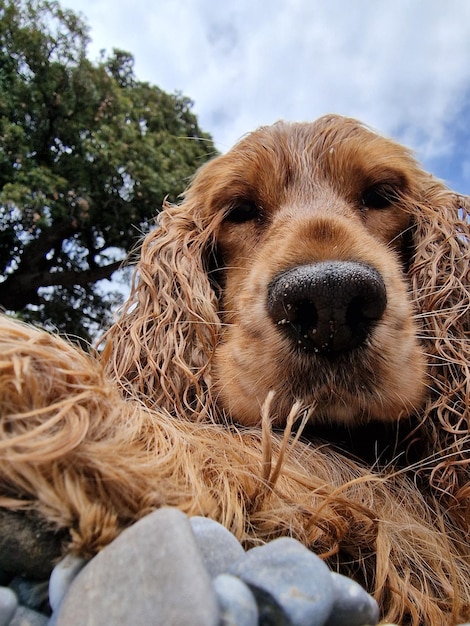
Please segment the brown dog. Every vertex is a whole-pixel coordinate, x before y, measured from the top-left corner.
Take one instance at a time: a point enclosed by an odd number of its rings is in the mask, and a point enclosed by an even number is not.
[[[163,503],[218,519],[249,545],[289,533],[325,556],[332,567],[359,580],[378,599],[387,620],[423,624],[451,624],[470,618],[469,507],[469,235],[468,202],[422,171],[407,150],[351,120],[330,115],[311,124],[279,124],[253,132],[226,154],[208,163],[198,173],[179,206],[165,205],[156,228],[143,242],[131,296],[107,336],[101,363],[57,338],[3,319],[0,340],[0,388],[2,413],[0,486],[4,508],[33,510],[54,527],[70,531],[70,548],[90,555],[136,519]],[[301,418],[304,440],[294,433]]]

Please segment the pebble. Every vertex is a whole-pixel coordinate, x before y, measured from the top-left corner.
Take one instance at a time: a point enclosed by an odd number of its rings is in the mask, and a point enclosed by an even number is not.
[[[16,611],[12,619],[9,623],[9,626],[49,626],[49,621],[48,617],[38,612],[32,610],[23,606],[19,606]]]
[[[53,570],[49,582],[49,602],[53,611],[57,611],[69,587],[73,580],[86,563],[85,559],[69,554],[63,560],[59,562]]]
[[[17,595],[11,589],[4,587],[0,587],[0,626],[6,626],[8,625],[16,610],[18,605]]]
[[[219,608],[211,580],[203,564],[188,518],[177,509],[163,508],[148,515],[127,529],[90,561],[76,576],[60,606],[56,622],[57,626],[69,626],[73,624],[101,626],[116,624],[123,626],[173,625],[182,626],[218,626]]]
[[[252,590],[260,606],[260,618],[268,623],[292,624],[294,626],[323,626],[331,613],[334,601],[334,589],[330,571],[321,559],[297,541],[287,537],[274,540],[265,545],[251,549],[236,563],[230,569],[230,573],[241,578]]]
[[[137,626],[151,624],[158,626],[340,626],[376,626],[379,618],[379,609],[374,599],[353,580],[330,571],[323,561],[294,539],[281,538],[247,551],[229,531],[215,521],[200,517],[188,518],[176,509],[162,508],[134,524],[89,562],[69,555],[53,569],[49,582],[35,580],[36,570],[29,571],[30,578],[10,573],[2,544],[0,551],[3,573],[2,582],[10,587],[0,587],[0,626],[69,626],[73,624],[101,626]],[[51,553],[43,544],[41,550],[45,562],[38,565],[38,572],[50,571]],[[27,520],[28,534],[35,527]],[[21,524],[24,520],[20,516],[12,520]],[[43,601],[48,586],[49,602]],[[50,606],[54,612],[49,620]],[[25,565],[22,556],[18,563]]]
[[[202,556],[204,564],[211,577],[214,578],[220,574],[227,572],[233,563],[244,556],[245,552],[242,546],[232,533],[219,523],[208,518],[196,516],[189,519],[191,527],[196,538],[196,542]]]
[[[372,596],[367,593],[360,585],[351,579],[337,573],[332,572],[331,576],[333,583],[335,600],[331,614],[325,626],[362,626],[366,624],[369,626],[375,626],[379,620],[379,608],[377,603]]]
[[[221,613],[219,626],[258,626],[259,620],[259,613],[257,604],[254,596],[249,587],[238,578],[227,574],[222,574],[213,579],[213,584],[219,603]]]
[[[45,614],[50,614],[50,609],[48,595],[48,581],[38,581],[15,576],[11,581],[8,587],[14,591],[18,599],[19,604],[26,607]]]

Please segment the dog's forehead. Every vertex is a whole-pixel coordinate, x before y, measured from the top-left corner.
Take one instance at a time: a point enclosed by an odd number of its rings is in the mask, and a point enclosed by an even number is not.
[[[305,123],[280,121],[270,126],[261,127],[241,140],[226,156],[231,171],[236,173],[236,178],[258,186],[264,180],[266,184],[274,184],[274,178],[284,187],[291,187],[314,179],[318,182],[325,179],[328,183],[344,185],[356,181],[378,181],[382,179],[408,178],[407,173],[416,169],[416,163],[406,148],[376,133],[355,119],[332,115],[323,117],[313,122]]]
[[[270,126],[263,126],[248,135],[235,147],[235,151],[244,150],[249,151],[255,149],[269,151],[275,150],[293,154],[297,153],[310,154],[318,158],[325,154],[325,150],[333,148],[339,148],[360,139],[364,146],[368,144],[386,140],[355,119],[338,116],[326,116],[312,122],[293,122],[279,121]]]
[[[322,117],[313,122],[288,122],[280,121],[270,126],[261,127],[244,138],[227,154],[230,161],[245,165],[258,164],[258,168],[265,171],[274,165],[278,170],[291,168],[298,173],[315,171],[318,175],[322,173],[329,177],[337,175],[340,170],[343,174],[351,167],[367,170],[370,165],[375,166],[382,164],[386,167],[401,169],[410,167],[413,162],[408,150],[402,146],[376,133],[357,120],[336,115]]]
[[[357,195],[359,188],[385,182],[409,184],[410,180],[419,180],[421,170],[409,151],[402,146],[376,133],[354,119],[331,115],[306,123],[280,121],[270,126],[261,127],[246,136],[229,151],[209,162],[199,171],[185,197],[205,198],[204,205],[210,209],[224,207],[235,198],[253,200],[262,205],[276,199],[276,204],[287,194],[307,193],[325,184],[342,195]]]

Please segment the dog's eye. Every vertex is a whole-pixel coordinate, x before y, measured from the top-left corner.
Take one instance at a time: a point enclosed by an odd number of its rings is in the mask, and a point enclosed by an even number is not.
[[[388,208],[392,203],[398,199],[398,192],[393,186],[385,184],[380,184],[378,185],[374,185],[366,189],[362,195],[361,200],[361,204],[368,209],[374,209],[378,210]]]
[[[254,203],[250,201],[243,201],[245,200],[234,203],[225,216],[226,221],[234,223],[242,223],[258,219],[262,216],[259,207]]]

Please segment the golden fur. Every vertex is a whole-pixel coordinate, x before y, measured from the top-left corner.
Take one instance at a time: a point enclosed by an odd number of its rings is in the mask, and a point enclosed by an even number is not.
[[[324,556],[332,567],[357,579],[377,598],[385,619],[405,624],[453,624],[470,619],[469,488],[469,203],[421,170],[406,149],[373,133],[355,121],[329,115],[312,124],[279,124],[253,132],[226,154],[211,161],[199,171],[179,206],[165,205],[156,228],[144,239],[130,296],[114,326],[108,331],[102,356],[88,355],[56,337],[3,317],[0,336],[0,505],[12,510],[32,510],[56,528],[70,530],[69,550],[90,556],[109,542],[126,526],[158,506],[169,505],[219,520],[248,546],[288,533]],[[289,268],[331,261],[364,263],[380,273],[387,293],[386,307],[360,346],[334,358],[320,350],[297,350],[267,314],[266,297],[274,278]]]

